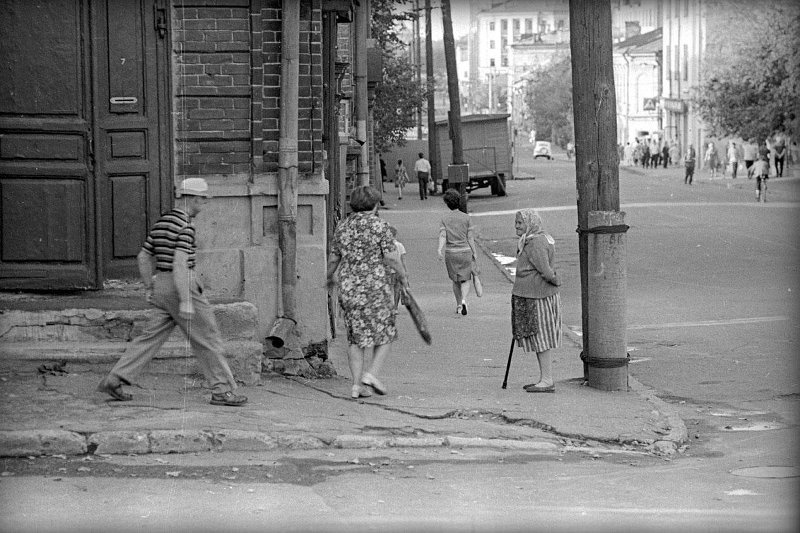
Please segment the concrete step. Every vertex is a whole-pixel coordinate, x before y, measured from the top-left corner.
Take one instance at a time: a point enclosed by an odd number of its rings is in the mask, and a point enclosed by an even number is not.
[[[54,309],[42,304],[41,309],[0,309],[0,371],[35,372],[41,366],[51,368],[65,361],[69,371],[108,371],[123,353],[131,340],[141,334],[155,310],[151,307],[135,308],[67,307]],[[248,385],[257,383],[260,379],[264,345],[255,338],[257,320],[257,308],[249,302],[238,301],[212,304],[225,347],[225,354],[236,379]],[[199,370],[186,336],[177,328],[145,371],[149,373],[196,374]],[[76,300],[75,304],[80,305],[82,300]]]
[[[87,307],[79,308],[33,310],[22,310],[6,309],[0,311],[0,344],[8,342],[61,342],[130,341],[141,333],[153,311],[152,308],[138,309],[106,309]],[[213,308],[222,337],[226,340],[254,340],[257,322],[257,309],[252,303],[239,302],[213,304]],[[185,338],[177,328],[170,340],[178,343]]]
[[[42,371],[57,373],[61,370],[68,372],[107,372],[116,362],[130,343],[119,341],[24,341],[22,342],[0,342],[0,372],[10,372],[21,373]],[[263,352],[263,345],[259,342],[248,340],[225,340],[224,345],[224,353],[236,379],[246,385],[256,385],[260,380]],[[163,345],[156,356],[146,368],[146,372],[152,374],[169,374],[190,375],[201,374],[188,342],[185,338],[181,341],[169,341]]]

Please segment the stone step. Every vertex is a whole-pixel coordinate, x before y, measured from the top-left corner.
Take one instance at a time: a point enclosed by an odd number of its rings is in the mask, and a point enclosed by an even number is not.
[[[34,341],[12,342],[0,341],[0,372],[34,372],[40,370],[58,372],[59,367],[68,372],[107,372],[124,352],[129,343],[118,341]],[[263,345],[259,342],[248,340],[225,340],[224,345],[224,353],[236,379],[246,385],[256,385],[260,380],[263,352]],[[180,341],[169,341],[164,344],[156,356],[147,366],[146,372],[154,374],[181,374],[188,375],[201,374],[188,342],[185,338]]]
[[[36,311],[7,309],[0,311],[0,344],[18,342],[87,342],[130,341],[141,333],[153,311],[152,308],[140,309],[103,309],[90,307],[53,310],[46,309]],[[223,340],[254,340],[257,322],[257,308],[250,302],[237,302],[213,304],[214,312]],[[176,328],[170,340],[174,342],[181,342],[185,336]]]

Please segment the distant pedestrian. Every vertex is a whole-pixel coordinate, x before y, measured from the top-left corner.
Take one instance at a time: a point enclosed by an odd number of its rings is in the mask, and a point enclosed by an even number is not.
[[[428,160],[424,158],[424,153],[418,153],[418,159],[415,163],[414,169],[417,175],[419,186],[419,191],[420,199],[424,200],[428,198],[428,181],[430,177],[431,166]]]
[[[339,299],[347,331],[348,349],[348,361],[352,376],[351,398],[355,399],[371,395],[373,391],[383,396],[388,390],[376,377],[391,350],[391,345],[396,337],[396,307],[393,303],[393,281],[407,287],[407,279],[404,267],[397,255],[397,249],[388,223],[377,215],[380,196],[379,191],[371,186],[361,186],[353,190],[350,196],[351,215],[339,222],[334,232],[327,268],[327,284],[329,289],[339,286]],[[390,268],[398,275],[393,280],[390,275]]]
[[[714,142],[709,142],[704,156],[704,165],[710,172],[712,179],[716,177],[716,173],[719,166],[719,155],[716,146]]]
[[[624,162],[625,166],[633,166],[633,158],[634,158],[633,154],[634,150],[633,146],[631,146],[630,142],[626,142],[626,144],[623,150]]]
[[[470,291],[470,282],[474,284],[479,293],[480,281],[474,281],[473,276],[477,277],[478,273],[476,263],[477,251],[474,239],[474,229],[470,216],[459,210],[460,200],[460,193],[454,189],[448,189],[443,195],[442,199],[450,211],[442,217],[439,228],[438,255],[440,260],[444,260],[448,276],[452,283],[452,289],[457,303],[456,314],[468,315],[467,298]]]
[[[756,190],[755,188],[756,201],[766,201],[766,197],[762,192],[762,183],[764,188],[766,187],[766,183],[769,177],[769,164],[766,155],[761,155],[757,161],[753,164],[752,170],[756,180]]]
[[[786,155],[786,147],[785,143],[781,140],[776,142],[774,146],[774,158],[776,174],[777,177],[782,177],[784,169],[784,163]]]
[[[648,168],[650,165],[650,149],[648,144],[645,140],[642,144],[641,155],[642,168]]]
[[[737,177],[738,164],[739,154],[738,148],[735,141],[730,141],[727,151],[727,159],[728,163],[731,167],[732,179],[736,179]]]
[[[669,147],[666,141],[664,141],[664,142],[661,149],[661,154],[663,166],[665,170],[668,166],[669,161],[670,157],[669,151]]]
[[[670,160],[673,165],[679,165],[680,163],[681,152],[677,142],[673,140],[670,145],[669,152],[669,156]]]
[[[655,169],[660,165],[660,159],[661,155],[659,147],[657,140],[653,139],[651,142],[650,150],[651,158],[651,167]]]
[[[129,401],[133,396],[122,391],[122,385],[131,385],[169,337],[176,326],[186,334],[202,371],[212,391],[210,403],[214,405],[241,406],[247,402],[247,397],[234,394],[237,385],[223,353],[223,345],[212,308],[203,293],[203,285],[195,273],[196,253],[195,229],[192,220],[200,211],[210,195],[206,181],[201,178],[184,179],[178,191],[178,206],[160,217],[154,225],[137,257],[140,275],[144,283],[147,301],[153,305],[152,316],[143,333],[132,341],[120,359],[98,386],[98,391],[106,393],[117,401]]]
[[[395,186],[398,190],[398,200],[402,200],[402,194],[404,186],[408,183],[409,180],[407,172],[402,159],[398,159],[397,164],[395,168]]]
[[[696,158],[696,152],[694,148],[693,144],[690,144],[684,157],[685,173],[685,184],[691,185],[693,180],[693,176],[695,168]]]
[[[555,392],[554,379],[552,373],[552,349],[557,348],[561,345],[562,330],[559,288],[562,282],[555,269],[555,241],[551,236],[544,232],[541,218],[535,209],[522,209],[515,214],[515,229],[518,237],[516,274],[512,292],[511,318],[513,340],[526,352],[536,352],[540,373],[540,381],[523,386],[525,391],[533,393]]]
[[[751,168],[755,161],[758,157],[758,146],[755,138],[750,138],[743,146],[743,157],[745,165],[748,175],[748,179],[751,179],[753,174]]]

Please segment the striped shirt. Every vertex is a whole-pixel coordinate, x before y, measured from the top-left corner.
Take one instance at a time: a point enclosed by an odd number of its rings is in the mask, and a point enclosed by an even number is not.
[[[187,264],[189,270],[195,266],[195,255],[196,251],[195,238],[195,229],[188,214],[179,209],[173,209],[161,217],[153,226],[143,246],[145,252],[156,258],[156,269],[163,271],[172,271],[175,251],[179,250],[184,252],[188,255]]]

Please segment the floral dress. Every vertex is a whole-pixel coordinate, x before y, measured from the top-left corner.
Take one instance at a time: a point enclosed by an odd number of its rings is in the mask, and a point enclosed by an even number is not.
[[[395,339],[397,332],[395,324],[396,311],[393,300],[393,289],[388,269],[383,262],[384,254],[395,252],[396,248],[388,223],[371,212],[356,212],[341,222],[335,230],[332,246],[332,252],[340,255],[339,278],[340,283],[339,300],[343,311],[349,343],[362,348],[387,344]]]

